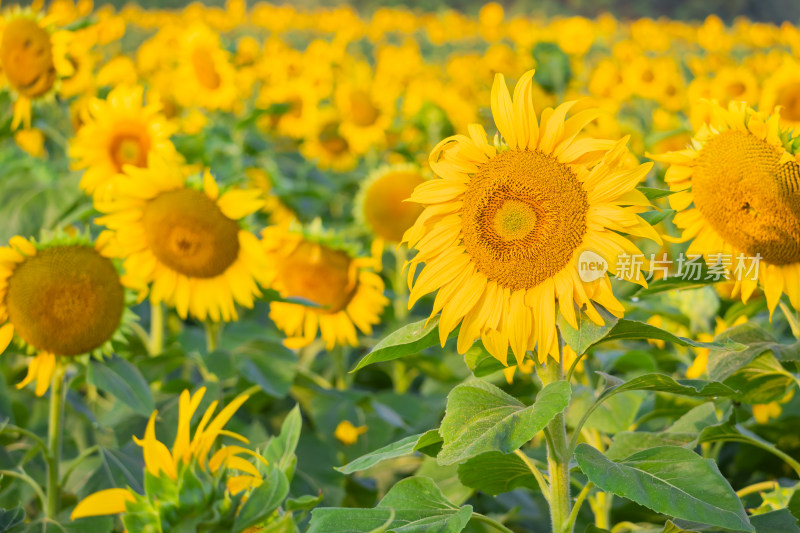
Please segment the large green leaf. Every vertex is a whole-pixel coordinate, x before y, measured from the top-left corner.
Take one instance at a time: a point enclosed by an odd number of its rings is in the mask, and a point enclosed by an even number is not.
[[[453,464],[489,451],[508,453],[515,451],[531,439],[549,423],[555,415],[561,412],[567,407],[571,393],[569,383],[560,381],[549,384],[540,391],[534,404],[527,406],[495,386],[479,380],[474,380],[456,386],[448,396],[446,412],[439,431],[445,443],[437,458],[440,465]]]
[[[620,460],[639,452],[648,449],[661,446],[676,446],[693,448],[697,441],[697,434],[677,433],[666,433],[636,432],[624,431],[616,434],[605,453],[608,458],[612,460]]]
[[[798,525],[797,520],[787,508],[752,516],[750,520],[755,529],[756,533],[800,533],[800,528]]]
[[[608,334],[601,341],[644,339],[661,340],[684,346],[714,349],[728,349],[732,350],[741,348],[735,343],[731,342],[725,343],[715,342],[709,343],[696,341],[675,335],[668,331],[643,322],[624,319],[620,319]]]
[[[736,394],[735,390],[720,382],[697,380],[677,380],[665,374],[655,373],[644,374],[622,383],[619,379],[602,372],[597,373],[606,378],[607,382],[611,386],[604,390],[599,399],[607,398],[616,394],[634,390],[663,392],[695,397],[707,397],[732,396]]]
[[[376,531],[383,531],[399,533],[457,533],[463,530],[472,515],[472,506],[467,505],[459,507],[447,500],[435,483],[430,478],[417,476],[405,479],[399,482],[392,488],[374,509],[334,508],[319,508],[312,511],[312,517],[307,533],[368,533]]]
[[[800,351],[800,342],[792,345],[783,345],[779,343],[768,333],[754,324],[748,323],[728,329],[716,337],[715,341],[720,343],[731,342],[743,345],[743,349],[737,350],[712,352],[709,357],[707,372],[712,380],[723,381],[742,368],[748,365],[765,352],[772,352],[778,359],[789,360],[798,360]]]
[[[138,413],[145,416],[149,416],[155,408],[152,396],[147,382],[136,367],[127,361],[117,356],[101,361],[91,360],[88,367],[87,381],[101,390],[113,396]]]
[[[795,378],[791,373],[784,369],[781,363],[770,353],[763,353],[750,363],[738,370],[725,380],[725,383],[741,391],[736,400],[744,403],[757,404],[781,400],[795,384]]]
[[[278,342],[257,339],[242,344],[232,351],[236,358],[237,367],[241,376],[245,379],[259,386],[266,394],[280,399],[287,395],[297,373],[297,357],[293,352]]]
[[[586,444],[580,444],[575,451],[575,457],[581,469],[593,483],[603,490],[628,499],[665,515],[738,531],[754,531],[738,498],[713,461],[701,457],[690,450],[681,447],[663,446],[639,452],[621,461],[612,461],[594,448]]]
[[[423,320],[406,325],[390,334],[373,347],[371,352],[361,359],[351,372],[355,372],[368,365],[375,363],[388,361],[415,354],[427,348],[439,344],[438,319],[429,320]],[[454,329],[449,338],[457,335],[459,327]]]
[[[495,495],[510,491],[520,487],[537,490],[539,487],[535,478],[523,460],[515,454],[505,454],[498,452],[489,452],[472,458],[458,466],[458,476],[461,483],[468,487],[479,490],[490,495]]]
[[[234,524],[232,533],[239,533],[263,521],[282,504],[289,492],[289,483],[284,473],[276,467],[272,467],[261,485],[251,491],[247,500],[237,514]]]
[[[367,469],[383,461],[407,455],[442,440],[437,430],[432,430],[425,433],[412,435],[373,451],[358,458],[341,467],[335,469],[345,474],[349,474]]]
[[[600,306],[596,307],[604,321],[604,325],[599,326],[589,319],[587,315],[582,312],[576,313],[576,317],[578,328],[574,328],[566,321],[561,313],[558,314],[557,321],[559,331],[567,344],[579,355],[583,354],[590,347],[608,335],[619,319],[608,312]]]
[[[289,413],[286,417],[282,425],[279,435],[270,439],[265,450],[264,455],[268,462],[284,472],[291,481],[296,461],[295,451],[299,440],[302,427],[302,418],[298,404]]]

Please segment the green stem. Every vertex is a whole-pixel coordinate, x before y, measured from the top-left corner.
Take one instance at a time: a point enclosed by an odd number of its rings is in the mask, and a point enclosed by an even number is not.
[[[150,355],[157,355],[163,352],[164,342],[164,312],[162,304],[158,303],[159,304],[151,304],[150,327]]]
[[[41,450],[45,455],[48,453],[46,444],[44,440],[40,437],[34,433],[28,430],[9,424],[0,427],[0,434],[5,432],[12,433],[16,433],[23,436],[30,438]]]
[[[546,501],[550,502],[550,490],[547,482],[541,472],[538,468],[525,453],[519,449],[514,452],[526,465],[535,478]]]
[[[9,470],[0,470],[0,478],[5,476],[19,479],[31,486],[40,502],[43,508],[46,504],[46,498],[44,493],[38,483],[25,473]]]
[[[50,405],[48,427],[48,452],[46,457],[47,467],[47,496],[46,517],[55,519],[59,510],[60,498],[60,481],[58,469],[60,464],[63,416],[65,392],[65,375],[66,367],[62,362],[57,361],[50,390]]]
[[[205,325],[206,339],[207,353],[210,353],[218,349],[220,340],[221,328],[221,324],[214,322],[206,322]]]
[[[569,470],[569,452],[564,414],[559,412],[547,426],[546,432],[551,436],[548,442],[548,458],[550,486],[550,507],[553,533],[571,533],[572,529],[569,523],[571,504]],[[560,362],[549,359],[545,365],[542,375],[544,385],[565,379]]]
[[[582,505],[594,486],[593,482],[587,482],[578,495],[574,504],[567,523],[566,528],[567,531],[572,531]]]
[[[61,479],[61,484],[65,486],[71,475],[80,464],[87,458],[99,450],[99,446],[94,445],[88,448],[87,448],[80,453],[77,457],[72,460],[63,475]]]
[[[471,518],[488,525],[495,529],[504,533],[512,533],[514,532],[499,522],[487,516],[477,513],[473,512]]]

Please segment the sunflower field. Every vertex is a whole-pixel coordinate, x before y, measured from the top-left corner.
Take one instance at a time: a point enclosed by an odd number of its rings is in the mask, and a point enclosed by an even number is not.
[[[37,0],[30,5],[0,4],[0,532],[23,533],[458,533],[800,533],[800,135],[800,25],[711,16],[695,21],[614,16],[547,16],[508,10],[494,1],[463,12],[452,9],[309,7],[229,0],[221,8],[196,2],[180,9],[95,4],[90,0]]]

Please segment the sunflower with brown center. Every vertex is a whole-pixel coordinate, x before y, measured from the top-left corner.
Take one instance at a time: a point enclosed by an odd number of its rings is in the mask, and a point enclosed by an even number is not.
[[[118,256],[125,258],[124,267],[132,285],[139,288],[143,297],[149,287],[151,303],[163,302],[174,307],[181,318],[191,315],[200,320],[229,321],[238,319],[235,303],[252,309],[254,298],[262,295],[257,285],[270,283],[269,270],[264,253],[255,236],[241,227],[239,220],[264,207],[258,190],[230,190],[221,194],[211,173],[205,172],[202,190],[191,187],[178,165],[151,155],[146,169],[130,165],[112,181],[107,198],[95,201],[97,209],[106,215],[96,220],[114,232],[112,243]]]
[[[59,79],[74,74],[74,67],[66,57],[70,39],[70,31],[55,31],[52,27],[52,19],[27,10],[16,9],[8,10],[0,19],[0,86],[8,86],[14,95],[14,114],[11,129],[17,129],[21,124],[30,129],[32,103],[51,98],[55,93]]]
[[[81,112],[81,126],[71,143],[69,152],[77,169],[86,169],[80,183],[80,188],[90,194],[106,188],[116,174],[123,172],[125,166],[146,167],[150,152],[168,160],[179,157],[169,137],[178,129],[162,113],[159,103],[143,104],[143,88],[121,86],[112,90],[105,99],[93,99]]]
[[[108,256],[105,235],[94,244],[83,238],[58,237],[42,245],[18,236],[11,239],[8,247],[0,248],[0,353],[4,352],[15,337],[20,345],[26,346],[28,352],[37,354],[29,366],[26,378],[17,385],[19,389],[35,381],[35,393],[40,397],[47,391],[55,369],[57,357],[72,357],[89,353],[110,353],[110,341],[114,338],[121,339],[119,332],[126,313],[125,291],[115,266]]]
[[[328,350],[337,345],[358,345],[356,328],[366,335],[371,334],[372,326],[380,322],[380,314],[389,301],[383,294],[384,284],[381,278],[368,268],[376,264],[374,258],[360,258],[338,245],[325,239],[308,236],[296,229],[278,226],[265,228],[262,241],[269,258],[277,270],[273,286],[283,298],[306,300],[310,304],[282,302],[271,302],[270,318],[288,337],[284,343],[292,349],[310,345],[319,330]]]
[[[544,110],[537,121],[531,95],[533,70],[518,80],[512,100],[502,75],[498,74],[492,87],[491,108],[503,143],[490,144],[481,125],[469,125],[469,136],[457,135],[441,141],[430,154],[430,166],[439,177],[418,186],[410,199],[426,208],[403,239],[419,253],[410,261],[409,284],[411,288],[409,308],[425,294],[438,290],[431,317],[440,312],[439,331],[442,345],[460,321],[457,349],[463,354],[478,337],[493,356],[506,365],[509,345],[519,365],[528,350],[536,349],[539,362],[545,363],[548,354],[558,359],[556,323],[557,306],[566,321],[577,329],[575,303],[597,324],[604,324],[593,301],[620,317],[624,310],[613,294],[608,276],[585,283],[579,276],[578,259],[582,251],[593,251],[607,261],[610,272],[616,273],[620,254],[642,254],[621,232],[661,241],[653,228],[638,216],[650,203],[635,187],[643,179],[653,164],[625,167],[627,139],[609,141],[578,137],[584,126],[599,116],[600,110],[588,109],[564,120],[574,101]],[[414,282],[416,266],[426,264]]]
[[[798,156],[784,146],[790,136],[780,128],[781,117],[777,111],[768,116],[755,111],[742,102],[731,102],[727,109],[713,103],[710,123],[696,131],[692,148],[651,157],[669,164],[665,178],[671,189],[679,192],[670,196],[671,206],[679,212],[673,220],[683,235],[677,242],[691,241],[687,254],[702,254],[710,265],[711,255],[728,254],[731,259],[731,273],[735,281],[732,297],[740,294],[745,303],[760,282],[771,314],[778,304],[782,293],[786,293],[795,308],[800,309],[800,166]],[[736,270],[741,255],[744,267],[737,275]],[[760,260],[756,273],[753,258],[758,256]]]

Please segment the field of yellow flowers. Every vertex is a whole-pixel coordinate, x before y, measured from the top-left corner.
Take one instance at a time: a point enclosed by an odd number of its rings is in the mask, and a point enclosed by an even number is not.
[[[793,23],[724,22],[714,15],[700,21],[535,16],[509,13],[492,1],[475,16],[451,10],[314,8],[228,0],[223,8],[194,3],[178,11],[94,5],[91,0],[38,0],[29,7],[0,5],[0,514],[0,533],[255,533],[526,533],[800,533],[800,136],[800,29]]]

